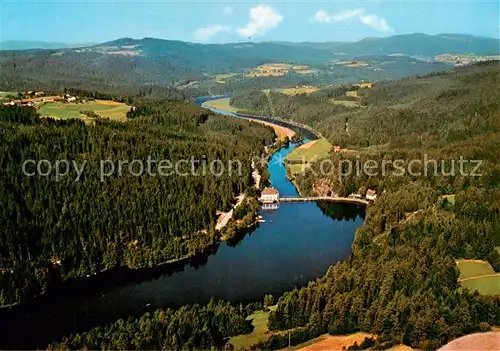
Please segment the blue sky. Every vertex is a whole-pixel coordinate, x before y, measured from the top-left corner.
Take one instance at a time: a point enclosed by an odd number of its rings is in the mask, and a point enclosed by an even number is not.
[[[500,13],[498,1],[364,1],[219,1],[101,0],[0,0],[1,8],[0,16],[1,24],[0,40],[38,40],[69,43],[102,42],[124,37],[142,38],[147,37],[213,43],[252,41],[352,41],[372,36],[382,36],[419,32],[430,34],[449,33],[459,33],[500,38]]]

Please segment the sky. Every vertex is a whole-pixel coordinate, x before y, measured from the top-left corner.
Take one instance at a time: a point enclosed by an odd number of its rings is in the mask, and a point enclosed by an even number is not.
[[[205,43],[218,43],[248,41],[291,41],[295,42],[310,41],[355,41],[367,37],[378,37],[419,32],[428,34],[455,33],[500,38],[500,10],[498,1],[461,0],[427,1],[404,0],[369,1],[311,1],[281,0],[261,1],[224,1],[118,0],[0,0],[0,40],[46,41],[64,43],[78,43],[103,42],[125,37],[140,38],[149,37]]]

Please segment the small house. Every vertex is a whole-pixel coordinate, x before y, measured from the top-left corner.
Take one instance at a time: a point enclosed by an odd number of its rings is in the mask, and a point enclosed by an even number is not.
[[[77,98],[76,100],[76,97],[72,96],[68,98],[67,101],[70,102],[76,102]]]
[[[274,188],[270,187],[264,189],[261,194],[260,201],[264,203],[269,203],[278,202],[279,200],[279,192]]]
[[[368,189],[366,193],[366,199],[371,200],[375,200],[377,196],[376,191],[371,189]]]
[[[332,147],[332,150],[336,153],[341,151],[341,147],[338,145],[336,145]]]

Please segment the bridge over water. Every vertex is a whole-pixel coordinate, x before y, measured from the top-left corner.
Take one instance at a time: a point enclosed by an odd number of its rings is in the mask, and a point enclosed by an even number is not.
[[[344,203],[348,203],[364,205],[368,205],[370,201],[366,200],[357,198],[345,197],[340,197],[320,196],[315,197],[280,197],[279,200],[281,202],[305,202],[326,201]]]

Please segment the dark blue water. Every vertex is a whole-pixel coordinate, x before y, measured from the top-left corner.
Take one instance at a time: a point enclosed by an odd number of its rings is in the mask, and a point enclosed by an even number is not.
[[[76,284],[55,294],[49,294],[29,304],[0,311],[1,332],[0,349],[20,348],[27,349],[45,347],[48,343],[73,332],[86,330],[94,326],[130,316],[136,316],[158,308],[175,307],[190,303],[206,303],[213,297],[236,302],[261,301],[265,294],[272,293],[277,297],[286,291],[306,285],[310,281],[324,275],[329,266],[347,258],[350,253],[355,231],[363,222],[364,208],[355,205],[319,203],[283,203],[277,211],[261,213],[265,222],[250,233],[223,243],[207,252],[185,263],[164,266],[157,269],[134,272],[120,270],[92,278],[84,284]],[[294,149],[294,145],[275,153],[269,163],[269,170],[272,184],[284,196],[297,196],[296,189],[286,177],[285,166],[279,161]]]

